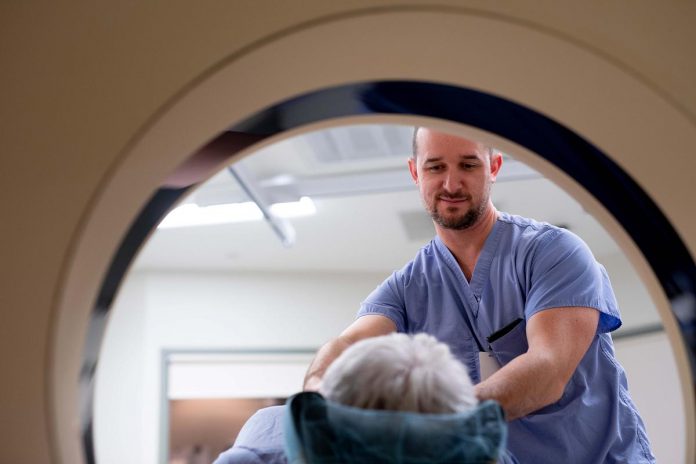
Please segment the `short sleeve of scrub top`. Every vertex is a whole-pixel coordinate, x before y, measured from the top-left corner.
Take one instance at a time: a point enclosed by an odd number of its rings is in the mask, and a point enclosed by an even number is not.
[[[529,319],[535,314],[545,309],[565,307],[589,307],[600,310],[599,333],[610,332],[617,329],[621,324],[618,306],[605,269],[598,263],[585,243],[575,235],[565,229],[550,229],[542,234],[529,251],[529,259],[524,260],[523,282],[526,287],[525,319]]]
[[[358,316],[369,315],[380,315],[389,318],[396,326],[398,332],[407,332],[405,310],[404,294],[402,288],[403,271],[411,265],[408,265],[400,271],[395,272],[372,292],[361,305],[361,309]]]

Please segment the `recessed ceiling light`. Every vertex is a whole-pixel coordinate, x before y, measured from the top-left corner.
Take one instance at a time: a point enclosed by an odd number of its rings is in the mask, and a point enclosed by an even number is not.
[[[254,221],[263,219],[263,214],[254,202],[214,205],[201,207],[193,203],[184,204],[171,211],[158,226],[159,229],[187,227]],[[271,212],[281,218],[289,218],[306,216],[316,214],[316,208],[310,197],[302,197],[299,201],[273,204],[270,208]]]

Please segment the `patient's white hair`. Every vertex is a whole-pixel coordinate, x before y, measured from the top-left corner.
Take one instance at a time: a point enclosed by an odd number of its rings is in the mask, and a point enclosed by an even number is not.
[[[478,403],[471,380],[465,368],[451,353],[449,347],[432,336],[421,333],[414,336],[403,334],[395,334],[365,339],[350,346],[327,369],[319,392],[329,399],[346,405],[370,409],[394,410],[427,413],[449,413],[460,412],[470,409]]]

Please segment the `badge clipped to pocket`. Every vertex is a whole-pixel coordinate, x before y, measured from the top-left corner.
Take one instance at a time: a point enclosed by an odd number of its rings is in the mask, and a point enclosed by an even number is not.
[[[527,346],[525,334],[525,326],[523,318],[517,318],[511,322],[487,337],[490,351],[479,353],[480,376],[481,380],[485,380],[501,368],[501,362],[505,364],[515,357],[527,350]]]
[[[485,380],[500,369],[500,365],[494,356],[492,352],[479,352],[479,376],[481,381]]]

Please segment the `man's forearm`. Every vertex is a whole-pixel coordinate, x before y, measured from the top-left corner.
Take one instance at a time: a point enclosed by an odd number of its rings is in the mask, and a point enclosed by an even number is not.
[[[327,343],[320,348],[309,367],[305,377],[303,387],[305,391],[317,391],[321,385],[321,381],[326,371],[330,365],[345,349],[349,347],[351,343],[345,337],[339,336],[339,337]]]
[[[396,326],[392,320],[384,316],[377,314],[370,314],[358,318],[345,330],[335,339],[327,343],[320,348],[315,358],[310,365],[304,380],[304,390],[317,391],[321,385],[321,381],[325,372],[333,361],[352,344],[365,338],[388,334],[396,330]]]
[[[560,399],[566,386],[595,337],[600,313],[595,309],[584,307],[563,307],[546,309],[537,313],[528,320],[526,330],[529,347],[527,351],[514,359],[490,377],[476,386],[476,393],[479,399],[493,399],[499,402],[505,411],[509,421],[529,414]]]
[[[545,358],[532,355],[527,353],[517,357],[490,377],[475,387],[477,397],[481,400],[492,399],[500,403],[506,415],[506,419],[510,421],[527,415],[559,400],[563,393],[566,383],[562,376],[556,371],[552,362]]]

